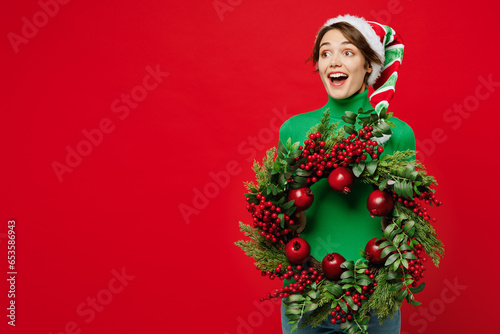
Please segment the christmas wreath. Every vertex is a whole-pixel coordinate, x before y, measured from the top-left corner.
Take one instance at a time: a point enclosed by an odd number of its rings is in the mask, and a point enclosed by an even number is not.
[[[252,225],[240,223],[240,229],[250,240],[240,240],[235,244],[256,260],[255,265],[262,275],[271,279],[292,280],[289,284],[268,294],[263,300],[283,298],[287,316],[294,332],[299,326],[318,325],[331,314],[333,322],[340,323],[342,329],[351,333],[366,333],[371,312],[378,314],[381,323],[394,314],[404,300],[416,308],[419,304],[414,295],[423,290],[426,253],[437,267],[444,252],[443,245],[431,224],[436,219],[430,217],[426,206],[441,205],[431,187],[437,184],[434,177],[428,175],[423,165],[415,160],[415,151],[396,151],[393,155],[384,154],[383,142],[391,135],[394,124],[390,121],[391,113],[360,110],[356,113],[347,111],[342,118],[346,125],[340,128],[338,123],[331,123],[328,109],[319,123],[310,129],[302,147],[290,140],[267,152],[262,164],[255,162],[253,168],[256,174],[256,182],[245,182],[247,209],[252,215]],[[356,180],[373,185],[374,189],[367,200],[367,215],[383,217],[383,237],[370,240],[357,261],[346,261],[339,253],[328,253],[321,262],[310,256],[310,246],[300,235],[301,226],[298,213],[307,209],[311,204],[314,197],[309,186],[325,177],[334,191],[348,192]]]

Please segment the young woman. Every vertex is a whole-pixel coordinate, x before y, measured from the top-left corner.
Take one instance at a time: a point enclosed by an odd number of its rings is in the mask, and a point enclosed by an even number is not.
[[[348,111],[357,113],[359,109],[368,110],[386,108],[393,94],[397,68],[401,62],[403,46],[398,37],[391,28],[366,21],[362,18],[345,15],[329,20],[320,30],[317,35],[311,58],[328,94],[328,102],[322,108],[292,117],[283,124],[280,130],[279,138],[284,144],[289,137],[294,142],[303,142],[309,129],[320,121],[326,109],[330,111],[331,122],[338,122],[341,127],[345,124],[341,118]],[[355,183],[348,195],[336,193],[329,186],[327,178],[323,178],[311,187],[315,198],[312,206],[303,213],[298,214],[301,225],[301,237],[311,245],[311,255],[317,259],[323,259],[326,254],[334,252],[339,253],[347,260],[356,260],[360,257],[359,252],[371,238],[382,236],[381,219],[371,218],[366,207],[366,199],[373,189],[369,184]],[[394,117],[390,119],[395,125],[391,138],[383,138],[385,154],[391,154],[395,151],[415,150],[415,141],[413,132],[407,124]],[[400,315],[399,310],[394,317],[388,319],[380,326],[378,316],[372,316],[369,326],[369,333],[400,333]],[[297,333],[343,333],[340,329],[339,321],[332,323],[331,315],[320,327],[299,329]],[[290,328],[282,306],[282,323],[283,333],[290,333]],[[374,86],[375,90],[369,100],[367,86]]]

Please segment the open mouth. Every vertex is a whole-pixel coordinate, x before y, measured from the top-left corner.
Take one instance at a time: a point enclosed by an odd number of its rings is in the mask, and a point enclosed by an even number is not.
[[[347,74],[341,73],[333,73],[329,75],[329,79],[332,83],[333,85],[337,86],[341,85],[347,80],[348,76]]]

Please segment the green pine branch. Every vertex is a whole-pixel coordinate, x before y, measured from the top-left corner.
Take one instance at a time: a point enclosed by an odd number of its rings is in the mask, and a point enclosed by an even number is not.
[[[240,230],[246,236],[250,238],[248,241],[240,240],[234,243],[244,251],[246,255],[251,257],[256,260],[255,265],[259,267],[261,271],[274,271],[279,263],[286,267],[286,266],[290,264],[284,252],[284,245],[280,243],[272,243],[266,242],[264,237],[259,234],[258,231],[253,228],[249,225],[239,222]]]

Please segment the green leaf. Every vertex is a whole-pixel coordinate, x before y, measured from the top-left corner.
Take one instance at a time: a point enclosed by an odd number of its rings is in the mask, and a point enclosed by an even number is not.
[[[300,145],[300,142],[296,142],[291,146],[290,151],[294,151],[297,150]]]
[[[405,197],[408,199],[412,199],[413,197],[413,190],[411,182],[410,182],[407,180],[406,179],[403,183],[404,198]]]
[[[416,255],[410,252],[405,252],[407,253],[403,253],[402,256],[403,258],[408,259],[415,259],[417,258]]]
[[[300,156],[302,152],[298,150],[296,150],[294,151],[290,153],[289,152],[288,158],[294,159]]]
[[[341,309],[347,313],[348,310],[346,302],[342,300],[339,301],[339,307],[340,305]]]
[[[307,295],[313,299],[316,299],[317,297],[317,292],[315,290],[311,290],[307,292]]]
[[[288,209],[292,207],[294,203],[294,200],[290,200],[292,201],[289,201],[282,205],[281,208],[284,210]]]
[[[287,302],[298,302],[303,301],[306,299],[300,294],[293,294],[289,296],[287,300],[289,301]]]
[[[339,297],[343,294],[343,289],[338,285],[329,285],[331,286],[326,286],[325,289],[333,295],[338,298]]]
[[[399,291],[404,285],[404,283],[402,282],[398,282],[400,283],[397,283],[391,286],[389,290],[394,292],[395,291]]]
[[[347,269],[348,270],[352,270],[350,271],[354,270],[354,265],[353,261],[346,261],[341,264],[341,268]]]
[[[389,236],[394,229],[397,225],[393,223],[389,225],[384,229],[383,234],[386,239],[390,239]]]
[[[417,196],[420,196],[421,192],[418,190],[418,186],[416,185],[414,185],[414,190]]]
[[[295,182],[300,183],[305,183],[307,182],[307,178],[300,176],[296,176],[293,178]]]
[[[399,272],[390,271],[386,276],[386,280],[398,279],[401,278],[401,273]]]
[[[378,125],[378,127],[383,134],[390,135],[392,132],[390,128],[385,122],[386,121],[381,120],[381,121]]]
[[[349,111],[345,111],[346,116],[351,119],[356,119],[357,115],[356,113]]]
[[[384,258],[391,253],[395,251],[396,251],[396,247],[392,246],[388,246],[390,247],[383,248],[381,253],[381,257]]]
[[[372,175],[374,174],[376,170],[378,165],[378,161],[377,160],[373,160],[369,162],[368,162],[366,166],[367,171]]]
[[[359,164],[354,165],[352,169],[353,173],[356,177],[359,177],[365,168],[366,164],[364,162],[360,162]]]
[[[314,310],[317,309],[318,305],[314,303],[311,303],[305,306],[307,307],[304,308],[304,312],[309,312]]]
[[[300,176],[304,176],[307,177],[311,175],[312,173],[312,171],[303,169],[297,169],[296,174],[296,175]]]
[[[343,279],[354,277],[354,275],[353,271],[345,271],[341,274],[340,278]]]
[[[405,233],[415,225],[415,221],[411,220],[407,221],[406,221],[403,227],[403,230]]]
[[[409,301],[410,305],[417,307],[422,304],[422,303],[415,300],[411,300]]]
[[[362,278],[357,280],[357,284],[361,286],[368,285],[371,283],[371,280],[367,278]]]
[[[341,116],[342,120],[346,123],[351,124],[355,124],[356,120],[354,119],[352,119],[346,116]]]
[[[286,147],[289,151],[291,147],[291,138],[290,136],[287,140],[286,145]]]
[[[355,279],[353,278],[345,278],[347,279],[342,279],[340,282],[344,284],[347,283],[347,284],[354,283],[355,283]]]
[[[422,282],[419,286],[410,288],[410,291],[413,293],[418,293],[424,290],[425,286],[425,282]]]
[[[358,308],[357,304],[355,303],[354,302],[351,296],[346,296],[345,299],[349,305],[353,310],[357,310]]]
[[[397,299],[400,303],[408,294],[408,290],[407,289],[403,290],[397,297]]]
[[[302,309],[300,308],[290,308],[290,307],[286,309],[285,314],[285,315],[289,316],[287,315],[300,315],[302,311]]]
[[[394,187],[394,191],[395,191],[397,195],[401,197],[402,195],[402,185],[400,181],[399,180],[395,182]]]
[[[393,122],[385,120],[387,121],[384,122],[387,122],[385,123],[391,127],[395,127],[396,126]]]
[[[394,237],[393,243],[395,246],[399,246],[401,242],[402,242],[405,237],[405,235],[403,234],[399,234]]]
[[[396,271],[396,269],[397,271],[401,263],[401,259],[399,259],[397,260],[392,264],[393,268],[392,270]]]
[[[387,266],[391,265],[392,264],[398,259],[399,255],[399,254],[396,253],[389,256],[384,265]]]
[[[349,134],[357,134],[357,133],[352,127],[345,125],[344,126],[344,131]]]
[[[282,142],[283,141],[279,141],[278,146],[278,155],[280,152],[283,156],[284,155],[288,152],[287,151],[285,147]],[[291,141],[290,137],[289,140]]]
[[[380,249],[382,249],[392,244],[388,241],[386,240],[382,242],[379,246]],[[383,238],[378,238],[379,240]]]
[[[411,247],[405,243],[403,244],[399,247],[400,252],[407,250],[411,250]]]
[[[416,171],[412,172],[409,176],[409,178],[413,181],[415,181],[417,179],[418,173],[419,172]]]

